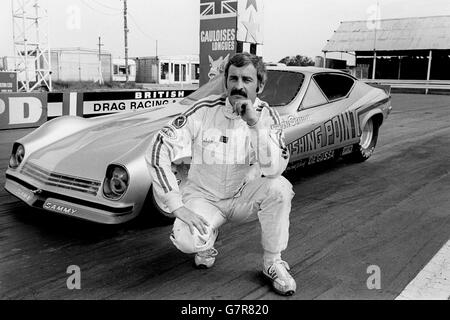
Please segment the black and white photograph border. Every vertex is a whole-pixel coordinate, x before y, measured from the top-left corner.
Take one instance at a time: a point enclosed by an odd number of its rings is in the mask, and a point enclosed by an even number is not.
[[[173,314],[214,318],[255,315],[266,318],[283,308],[270,302],[306,300],[450,300],[450,126],[450,3],[445,0],[346,0],[342,1],[248,0],[72,0],[14,0],[2,2],[0,38],[0,300],[147,300],[178,301]],[[204,104],[196,101],[233,91],[228,71],[237,69],[233,55],[245,52],[262,58],[268,76],[263,86],[257,79],[258,100],[267,102],[270,135],[291,158],[282,176],[292,185],[293,195],[289,217],[289,240],[281,255],[297,287],[294,294],[279,295],[263,269],[262,227],[256,215],[248,221],[231,220],[218,228],[214,248],[218,253],[211,268],[196,269],[195,252],[187,254],[174,245],[175,218],[184,224],[164,195],[174,181],[185,188],[190,161],[173,162],[169,181],[154,154],[146,155],[153,145],[165,148],[179,139]],[[203,146],[233,144],[231,132],[224,135],[203,137]],[[253,131],[244,109],[235,115]],[[263,118],[265,107],[256,108]]]

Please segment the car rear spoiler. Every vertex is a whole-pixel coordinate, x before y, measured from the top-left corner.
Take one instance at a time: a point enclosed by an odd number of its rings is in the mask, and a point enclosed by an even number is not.
[[[387,95],[390,96],[391,92],[391,87],[390,85],[386,85],[375,83],[366,83],[373,87],[378,88],[384,90]]]

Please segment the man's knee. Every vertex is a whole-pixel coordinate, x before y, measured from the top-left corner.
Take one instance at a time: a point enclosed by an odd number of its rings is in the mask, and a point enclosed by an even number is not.
[[[274,201],[285,202],[291,202],[292,199],[295,193],[294,193],[292,185],[285,177],[281,176],[275,178],[263,178],[267,187],[268,196],[268,200]]]
[[[177,218],[175,220],[170,238],[174,245],[181,251],[188,254],[195,253],[207,250],[213,247],[218,234],[217,229],[210,226],[207,227],[207,232],[205,235],[201,235],[198,230],[194,227],[194,234],[191,233],[189,227],[186,223],[181,220]]]
[[[214,206],[203,199],[199,198],[194,198],[189,200],[185,203],[185,207],[189,209],[195,213],[201,216],[208,221],[209,224],[214,228],[218,228],[226,222],[225,216]]]

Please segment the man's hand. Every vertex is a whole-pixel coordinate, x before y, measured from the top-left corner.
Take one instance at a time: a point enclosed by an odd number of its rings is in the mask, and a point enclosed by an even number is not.
[[[205,227],[209,226],[209,225],[208,221],[201,216],[195,213],[189,209],[185,207],[180,207],[180,208],[174,211],[173,213],[175,217],[181,220],[186,223],[189,227],[190,231],[193,236],[194,232],[194,226],[198,230],[200,234],[205,235],[207,232],[207,228]]]
[[[242,99],[235,102],[235,110],[248,125],[251,126],[255,125],[259,119],[260,113],[259,113],[254,109],[253,104],[250,99]]]

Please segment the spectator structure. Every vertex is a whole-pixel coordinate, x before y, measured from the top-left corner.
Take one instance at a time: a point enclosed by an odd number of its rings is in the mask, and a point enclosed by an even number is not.
[[[331,38],[323,49],[325,61],[329,52],[337,52],[355,54],[356,66],[354,73],[358,78],[367,79],[426,80],[450,80],[450,31],[450,16],[430,16],[428,17],[421,17],[394,19],[387,19],[375,21],[352,21],[342,22]]]

